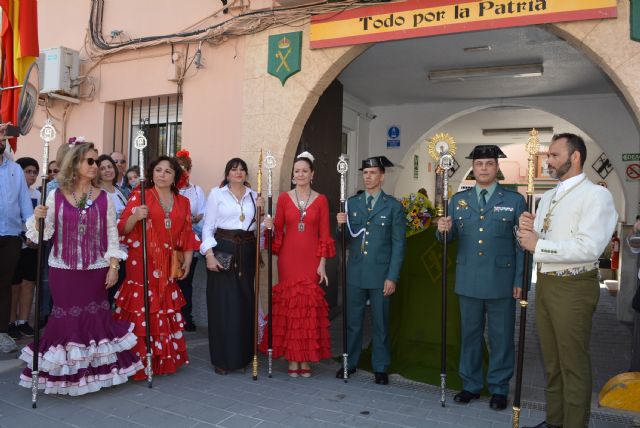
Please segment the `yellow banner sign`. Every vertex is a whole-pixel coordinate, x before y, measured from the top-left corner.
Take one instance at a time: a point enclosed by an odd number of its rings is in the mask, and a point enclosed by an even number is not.
[[[330,13],[313,17],[311,22],[310,43],[311,48],[318,48],[393,40],[444,34],[568,21],[609,18],[617,16],[616,0],[530,0],[526,1],[502,0],[413,0],[404,2],[350,9],[340,13]]]

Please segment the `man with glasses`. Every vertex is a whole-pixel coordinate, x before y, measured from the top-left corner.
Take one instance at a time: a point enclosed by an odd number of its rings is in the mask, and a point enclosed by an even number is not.
[[[109,155],[116,164],[117,168],[117,175],[116,186],[123,192],[124,196],[128,198],[131,191],[131,188],[128,183],[126,176],[127,166],[127,162],[124,155],[118,151],[114,151]]]
[[[14,340],[8,335],[11,303],[11,284],[20,253],[22,243],[21,234],[23,230],[23,225],[33,213],[33,208],[24,174],[20,166],[3,155],[6,148],[6,139],[0,139],[0,210],[3,214],[0,218],[0,352],[11,352],[17,349]],[[7,125],[3,123],[0,127],[0,138],[4,137]]]
[[[515,358],[514,341],[515,311],[515,299],[521,298],[521,284],[523,276],[523,251],[517,244],[513,231],[519,217],[527,207],[523,196],[499,185],[497,179],[499,168],[498,159],[507,157],[496,145],[480,145],[475,147],[467,159],[472,159],[473,172],[476,183],[474,187],[456,194],[451,198],[449,205],[449,217],[439,219],[437,237],[442,240],[442,232],[448,232],[447,240],[458,240],[458,244],[455,291],[458,295],[461,317],[461,345],[459,373],[463,383],[463,390],[454,396],[454,402],[465,404],[479,397],[484,384],[482,363],[485,319],[488,323],[488,347],[490,351],[487,381],[491,395],[490,407],[495,410],[506,409],[510,378],[513,374]]]

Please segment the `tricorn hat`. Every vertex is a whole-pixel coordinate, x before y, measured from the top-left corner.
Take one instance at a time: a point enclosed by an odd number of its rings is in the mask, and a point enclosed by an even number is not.
[[[379,167],[384,173],[386,167],[393,167],[394,165],[389,159],[384,156],[373,156],[375,157],[370,157],[366,159],[362,160],[362,166],[360,170],[367,168]]]
[[[500,158],[506,158],[506,155],[502,151],[497,145],[479,145],[475,146],[471,153],[465,159],[487,159],[491,158],[495,159]]]

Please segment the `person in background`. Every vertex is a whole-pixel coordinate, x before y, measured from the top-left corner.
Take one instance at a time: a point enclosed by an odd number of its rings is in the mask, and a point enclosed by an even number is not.
[[[117,168],[115,163],[111,157],[103,154],[97,158],[98,170],[98,177],[96,181],[97,186],[107,192],[113,203],[116,213],[116,220],[119,220],[127,202],[127,199],[120,189],[115,185]],[[117,283],[109,289],[109,302],[112,306],[114,302],[114,297],[121,285],[126,273],[125,266],[127,264],[121,261],[119,270]],[[119,247],[123,252],[127,253],[127,245],[121,242]]]
[[[28,239],[24,233],[22,234],[23,243],[18,264],[13,277],[12,286],[12,296],[10,318],[9,334],[12,338],[17,340],[23,336],[31,337],[35,333],[33,329],[28,323],[33,300],[37,268],[37,244]],[[28,157],[22,157],[15,162],[22,167],[26,181],[28,186],[33,208],[39,204],[40,198],[40,192],[32,187],[36,182],[39,170],[39,164],[35,159]]]
[[[132,189],[126,179],[127,163],[125,156],[120,152],[114,151],[109,155],[117,165],[117,170],[116,185],[127,198],[131,192]]]
[[[22,244],[21,234],[23,233],[23,226],[26,221],[33,213],[33,208],[28,188],[22,168],[16,163],[3,157],[7,142],[3,138],[8,124],[1,124],[0,129],[0,192],[1,196],[0,201],[0,246],[0,352],[11,352],[17,349],[14,339],[8,334],[12,296],[12,289],[11,284],[18,261]]]
[[[127,169],[126,174],[125,174],[127,182],[131,188],[131,189],[135,189],[139,184],[140,169],[139,166],[135,165]]]
[[[181,150],[176,153],[176,159],[183,170],[183,177],[178,185],[180,195],[184,196],[189,199],[191,210],[191,220],[194,233],[201,239],[202,233],[202,222],[206,200],[205,195],[201,187],[190,182],[190,175],[192,167],[192,160],[187,150]],[[186,302],[182,309],[182,314],[185,320],[185,331],[190,332],[196,331],[196,326],[192,317],[193,281],[198,258],[198,252],[194,250],[193,259],[190,270],[186,278],[177,281],[185,298]]]
[[[618,233],[619,232],[615,231],[610,242],[610,259],[612,274],[612,279],[617,281],[617,270],[619,269],[620,249],[620,240],[618,237]]]
[[[640,285],[638,280],[636,284],[635,294],[632,300],[632,307],[634,310],[633,325],[633,335],[632,342],[631,359],[629,371],[632,372],[640,372]],[[640,254],[640,215],[637,215],[633,226],[632,233],[627,236],[627,243],[633,254]],[[638,271],[638,278],[640,281],[640,268]]]

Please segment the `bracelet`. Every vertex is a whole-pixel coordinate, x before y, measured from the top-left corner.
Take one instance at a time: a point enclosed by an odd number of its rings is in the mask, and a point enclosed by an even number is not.
[[[212,253],[207,253],[206,255],[205,253],[205,258],[210,256],[214,256],[214,254]]]
[[[110,264],[110,268],[115,270],[119,270],[120,268],[120,267],[119,263],[114,263],[116,264]]]

